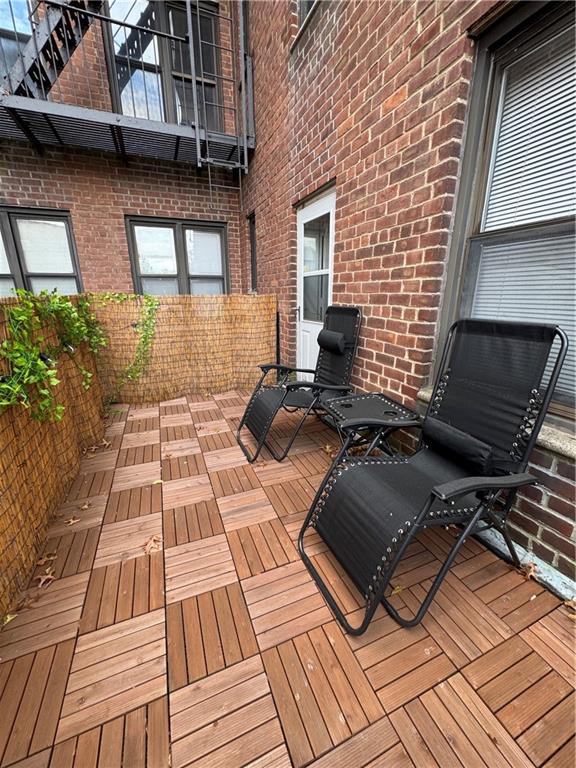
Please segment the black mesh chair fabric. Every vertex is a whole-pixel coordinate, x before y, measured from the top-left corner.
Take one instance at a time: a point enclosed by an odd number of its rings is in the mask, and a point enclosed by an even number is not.
[[[245,424],[256,439],[266,434],[275,415],[279,408],[286,391],[279,387],[262,387],[255,395],[250,403],[248,412],[245,419]]]
[[[324,324],[324,330],[340,333],[344,336],[344,353],[336,352],[320,347],[314,379],[315,382],[333,385],[341,384],[346,387],[349,383],[355,356],[361,317],[360,309],[353,307],[331,307],[327,308]],[[332,398],[336,395],[332,393]]]
[[[385,569],[397,544],[410,530],[435,484],[465,477],[467,473],[462,467],[424,448],[408,460],[376,459],[352,459],[344,461],[341,467],[336,468],[328,483],[328,493],[318,513],[315,528],[361,592],[365,595],[379,567]],[[478,501],[472,496],[459,501],[458,506],[450,508],[450,515],[457,515],[461,509],[474,506]],[[439,503],[432,511],[442,508]]]
[[[554,327],[475,320],[462,320],[455,335],[448,365],[439,384],[439,391],[429,410],[430,415],[492,446],[494,450],[494,466],[508,469],[510,462],[510,452],[520,430],[534,392],[539,390],[556,332]]]

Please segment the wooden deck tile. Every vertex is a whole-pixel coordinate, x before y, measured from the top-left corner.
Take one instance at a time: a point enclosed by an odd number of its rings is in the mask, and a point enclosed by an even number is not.
[[[145,555],[92,570],[80,624],[80,634],[84,634],[139,615],[164,606],[164,566],[161,552],[154,552],[149,555]]]
[[[93,452],[87,452],[82,459],[80,466],[80,473],[90,473],[109,470],[114,470],[118,458],[119,450],[107,449],[109,450],[100,450]]]
[[[166,768],[170,763],[168,716],[167,697],[162,697],[83,733],[58,744],[54,749],[50,768],[105,768],[147,766],[147,768]]]
[[[125,425],[124,435],[140,433],[146,433],[151,431],[160,430],[160,420],[158,416],[152,416],[150,417],[132,420],[128,420]]]
[[[294,764],[298,766],[308,762],[311,756],[318,757],[382,717],[383,712],[374,693],[338,629],[333,625],[329,627],[320,627],[263,653],[263,660],[279,715],[285,731],[289,750]]]
[[[114,474],[113,470],[104,470],[88,473],[79,474],[73,483],[68,494],[68,501],[83,500],[95,496],[109,493],[111,487]]]
[[[208,472],[217,472],[239,466],[248,465],[247,459],[239,446],[234,446],[211,451],[205,456],[206,465]]]
[[[206,465],[201,454],[196,454],[166,458],[162,462],[162,478],[163,482],[206,474]]]
[[[217,499],[218,506],[226,532],[268,520],[277,519],[276,514],[267,497],[262,489],[255,489]]]
[[[229,547],[225,535],[219,535],[170,548],[165,553],[166,583],[166,602],[171,603],[200,594],[237,581],[237,577]]]
[[[263,461],[253,465],[256,474],[263,487],[300,479],[301,475],[290,459],[286,459],[281,463],[274,461]]]
[[[162,443],[161,450],[162,459],[175,458],[182,456],[188,456],[200,453],[200,448],[198,438],[186,438],[181,440],[165,441]]]
[[[162,486],[163,504],[163,509],[166,510],[197,503],[203,501],[207,501],[213,498],[213,492],[209,477],[207,474],[190,477],[186,477],[175,480],[165,481]]]
[[[0,696],[0,765],[5,766],[24,759],[31,754],[47,748],[53,743],[74,648],[74,640],[70,639],[0,664],[0,674],[7,676],[3,692]]]
[[[204,409],[200,411],[193,411],[191,415],[198,435],[205,434],[204,428],[212,422],[218,422],[223,420],[222,412],[214,403],[210,409]]]
[[[195,421],[195,425],[196,433],[199,439],[207,436],[216,435],[220,433],[224,433],[230,431],[229,423],[224,419],[220,418],[216,418],[212,420],[200,421]],[[202,415],[204,415],[204,411]]]
[[[526,643],[532,648],[573,687],[576,687],[576,662],[574,651],[576,644],[576,627],[569,615],[567,607],[561,606],[534,624],[520,634]]]
[[[156,443],[135,447],[124,448],[120,450],[117,462],[117,468],[133,467],[133,466],[146,464],[160,460],[160,443]]]
[[[179,602],[170,604],[167,609],[169,688],[173,691],[258,653],[258,646],[239,584],[235,583]]]
[[[193,425],[187,424],[187,425],[164,427],[160,428],[160,436],[161,444],[169,443],[173,443],[177,441],[183,441],[197,439],[196,431]]]
[[[189,411],[181,413],[175,413],[168,415],[160,415],[160,424],[161,428],[176,427],[189,425],[193,425],[192,417]]]
[[[203,681],[180,689],[170,695],[173,767],[178,768],[189,765],[200,766],[225,766],[229,768],[251,765],[257,766],[289,765],[283,757],[283,737],[260,658],[256,656],[216,673]]]
[[[77,642],[55,741],[60,742],[87,730],[87,724],[94,727],[152,701],[166,694],[166,667],[164,633],[164,609],[160,610],[81,636]]]
[[[72,517],[78,521],[73,524],[73,529],[75,533],[81,530],[94,527],[99,526],[102,521],[108,498],[106,494],[88,498],[81,501],[66,502],[59,507],[54,520],[49,525],[47,535],[51,537],[66,535],[71,532],[71,527],[69,521]]]
[[[162,492],[160,483],[111,493],[109,499],[104,518],[104,524],[119,522],[160,512],[162,508]]]
[[[299,560],[289,564],[244,580],[241,583],[260,648],[264,650],[329,621],[331,614],[318,590],[301,561]]]
[[[124,467],[119,468],[115,471],[112,491],[116,492],[136,487],[149,485],[160,479],[161,471],[160,461],[156,460],[134,466]]]
[[[390,768],[407,768],[413,764],[410,762],[406,763],[401,752],[393,751],[395,745],[399,747],[398,737],[388,718],[383,717],[355,735],[322,757],[312,762],[310,768],[364,768],[370,768],[378,766],[390,766]]]
[[[125,434],[122,439],[121,449],[138,448],[159,443],[160,443],[160,432],[158,428],[154,430],[151,430],[129,434]]]
[[[210,478],[216,499],[226,496],[230,496],[247,491],[261,488],[260,484],[252,467],[246,463],[235,467],[210,473]]]
[[[265,491],[278,515],[282,517],[301,512],[307,512],[311,505],[315,494],[315,490],[307,479],[297,479],[292,481],[266,486]]]
[[[99,537],[99,527],[93,527],[76,530],[74,523],[65,526],[68,533],[50,536],[45,542],[41,552],[40,562],[46,557],[56,556],[54,560],[44,565],[35,567],[32,579],[33,581],[44,572],[48,564],[54,569],[54,576],[58,579],[89,571],[93,565],[97,545]]]
[[[188,402],[188,408],[191,413],[196,413],[208,410],[212,410],[216,407],[214,400],[210,398],[211,399],[196,401],[198,402]]]
[[[159,417],[159,406],[147,406],[145,407],[131,407],[128,413],[127,420],[128,422]]]
[[[94,564],[95,568],[101,567],[144,555],[147,542],[154,536],[161,537],[162,531],[162,521],[160,512],[124,521],[103,525]]]
[[[198,503],[163,511],[164,544],[165,548],[172,547],[223,533],[224,529],[216,501],[212,499]]]
[[[63,641],[76,635],[88,582],[89,573],[83,573],[60,579],[40,590],[29,590],[30,607],[20,610],[15,618],[0,632],[0,659],[5,660]]]
[[[279,519],[273,519],[260,524],[228,531],[228,540],[239,578],[243,579],[286,564],[298,560],[299,556],[287,532]]]
[[[212,451],[236,446],[237,444],[234,434],[230,431],[222,431],[215,434],[206,435],[198,438],[200,447],[203,453],[206,454]]]

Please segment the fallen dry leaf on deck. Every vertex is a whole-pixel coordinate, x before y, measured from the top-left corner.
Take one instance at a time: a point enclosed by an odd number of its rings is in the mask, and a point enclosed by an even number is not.
[[[78,507],[79,510],[86,510],[88,509],[92,506],[91,502],[87,502]]]
[[[532,578],[536,580],[537,569],[537,565],[533,562],[529,562],[521,566],[519,570],[522,575],[528,580]]]
[[[571,600],[567,600],[563,603],[567,608],[573,610],[571,611],[576,611],[576,600],[569,599]]]
[[[17,617],[17,613],[7,613],[2,617],[2,621],[1,624],[2,628],[8,624],[11,621]]]
[[[171,453],[167,453],[164,455],[164,459],[169,459],[173,456],[172,455]]]
[[[155,534],[148,539],[145,543],[143,548],[146,554],[149,554],[155,551],[160,551],[162,548],[162,542],[163,540],[161,535]]]
[[[154,483],[151,484],[162,484],[164,480],[158,479],[152,482]]]
[[[57,558],[57,554],[55,553],[47,553],[39,559],[36,563],[37,566],[41,566],[53,561]]]
[[[404,590],[404,587],[401,585],[396,585],[392,590],[391,595],[395,595],[398,594]]]
[[[42,588],[49,586],[56,578],[54,574],[54,568],[50,567],[43,571],[45,572],[34,579],[38,582],[37,587]]]
[[[67,526],[71,526],[80,521],[80,519],[73,516],[72,516],[63,523]]]

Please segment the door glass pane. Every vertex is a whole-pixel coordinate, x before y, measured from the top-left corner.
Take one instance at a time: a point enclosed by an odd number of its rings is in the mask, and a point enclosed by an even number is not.
[[[178,280],[175,278],[142,278],[141,280],[143,293],[155,295],[178,295],[179,291]]]
[[[11,271],[8,262],[5,248],[3,240],[0,235],[0,274],[9,274]]]
[[[74,272],[65,222],[54,220],[18,219],[16,220],[26,271],[41,273],[70,273]]]
[[[328,274],[321,275],[304,276],[303,281],[303,305],[303,319],[308,321],[323,322],[324,316],[327,308],[328,298]]]
[[[330,214],[325,214],[317,218],[304,224],[304,273],[308,272],[329,269],[329,238]]]
[[[43,291],[51,292],[55,290],[62,295],[73,295],[78,293],[77,284],[75,278],[61,277],[57,276],[53,277],[34,277],[29,279],[33,293],[39,293]]]
[[[190,279],[190,293],[193,295],[218,295],[224,293],[222,280],[212,280]]]
[[[134,226],[134,233],[138,255],[140,274],[145,275],[177,275],[177,268],[173,228],[167,227],[143,226]]]
[[[188,263],[188,270],[191,275],[223,275],[222,262],[221,236],[219,232],[187,229],[185,232],[186,236],[186,247]]]
[[[0,278],[0,297],[14,296],[14,281],[10,278]]]

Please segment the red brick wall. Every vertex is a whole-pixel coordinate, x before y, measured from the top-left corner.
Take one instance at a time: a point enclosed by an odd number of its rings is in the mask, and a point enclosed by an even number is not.
[[[467,101],[473,65],[474,47],[465,30],[492,7],[495,2],[368,2],[319,2],[292,53],[289,48],[296,34],[296,2],[286,2],[250,4],[250,34],[254,65],[257,146],[244,189],[244,213],[256,212],[259,291],[275,290],[280,300],[282,357],[289,362],[295,360],[296,252],[296,219],[294,206],[329,182],[334,184],[337,199],[333,301],[361,305],[365,316],[353,382],[360,389],[385,390],[412,405],[430,375],[451,229]],[[574,574],[574,483],[567,478],[574,466],[553,454],[538,450],[534,456],[544,487],[522,497],[512,518],[516,540],[567,575]],[[246,280],[249,274],[247,228],[243,226],[243,255]]]
[[[50,149],[41,157],[25,144],[5,143],[0,166],[0,204],[58,209],[71,212],[72,224],[85,289],[93,291],[133,291],[125,224],[125,215],[139,215],[223,222],[227,224],[228,251],[231,287],[234,292],[240,291],[242,284],[239,237],[239,206],[237,190],[215,189],[210,197],[207,175],[198,175],[194,166],[166,162],[131,159],[127,167],[114,155]],[[229,175],[214,173],[213,180],[230,185]]]

